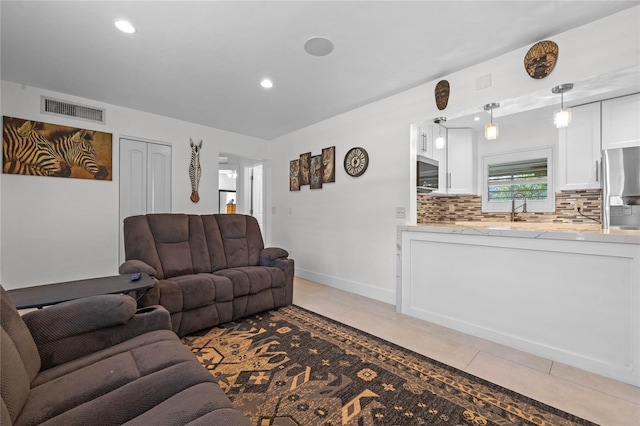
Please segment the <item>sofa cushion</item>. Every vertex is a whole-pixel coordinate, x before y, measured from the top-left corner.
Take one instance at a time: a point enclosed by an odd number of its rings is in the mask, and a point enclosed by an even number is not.
[[[227,277],[211,274],[190,274],[159,281],[156,285],[159,291],[159,303],[168,310],[171,314],[182,311],[196,308],[211,305],[217,302],[227,302],[233,300],[233,289],[231,281]]]
[[[159,418],[163,419],[164,424],[186,424],[195,421],[200,421],[200,424],[207,425],[243,426],[251,423],[234,408],[218,385],[213,383],[201,383],[184,390],[123,425],[127,426],[144,426],[157,424]]]
[[[15,345],[4,328],[0,328],[0,356],[2,360],[2,367],[0,370],[0,396],[2,403],[2,419],[6,416],[13,422],[21,411],[28,398],[30,386],[30,381],[25,366]]]
[[[156,278],[160,279],[164,277],[164,272],[157,251],[153,232],[151,230],[149,221],[147,216],[132,216],[126,218],[123,223],[123,230],[125,238],[125,248],[127,260],[133,259],[141,261],[148,265],[156,271]]]
[[[174,341],[176,336],[172,331],[166,330],[156,330],[137,336],[118,344],[70,362],[68,362],[41,372],[32,383],[32,387],[36,387],[77,370],[99,362],[102,360],[127,352],[139,347],[147,347],[158,342],[169,341]]]
[[[148,375],[142,376],[92,399],[88,399],[80,397],[78,405],[53,417],[49,417],[47,422],[42,424],[71,425],[85,425],[98,423],[102,425],[120,425],[140,415],[186,389],[204,382],[213,382],[213,377],[196,362],[182,362],[168,367]],[[46,403],[52,399],[53,395],[42,392],[40,400],[36,401],[30,398],[27,404],[33,403],[29,410],[25,409],[15,422],[15,426],[26,424],[37,424],[46,419],[41,415],[37,415],[39,410],[47,408]],[[159,419],[156,424],[164,423]]]
[[[169,278],[181,275],[206,272],[211,272],[211,262],[209,256],[209,250],[205,236],[203,223],[201,217],[197,215],[171,214],[156,214],[148,216],[149,227],[154,238],[158,257],[162,264],[163,278]]]
[[[32,388],[23,410],[15,424],[36,424],[50,419],[58,424],[84,424],[92,424],[99,418],[101,424],[119,424],[136,416],[189,387],[200,383],[213,381],[212,377],[193,359],[193,355],[174,336],[169,340],[150,341],[146,344],[133,347],[127,351],[84,365],[81,360],[71,362],[82,366],[56,378]]]
[[[264,248],[261,231],[257,222],[254,217],[241,215],[231,215],[217,214],[215,217],[219,227],[223,243],[226,260],[226,268],[231,268],[243,266],[254,266],[259,264],[260,258],[260,253]]]
[[[34,340],[29,329],[17,311],[11,298],[2,286],[0,286],[0,322],[3,330],[5,330],[8,338],[12,341],[23,362],[30,382],[34,379],[41,367],[41,360]]]
[[[256,294],[267,289],[274,288],[284,287],[285,283],[285,276],[282,270],[274,267],[252,266],[246,267],[238,267],[231,269],[227,269],[216,271],[215,274],[229,278],[233,284],[234,297]]]

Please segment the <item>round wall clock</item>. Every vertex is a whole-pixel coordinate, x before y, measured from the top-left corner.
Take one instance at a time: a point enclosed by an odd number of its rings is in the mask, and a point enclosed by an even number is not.
[[[361,176],[365,172],[367,168],[369,163],[369,159],[367,151],[363,148],[359,147],[356,147],[349,150],[345,156],[344,161],[344,167],[346,172],[351,176],[356,177]]]

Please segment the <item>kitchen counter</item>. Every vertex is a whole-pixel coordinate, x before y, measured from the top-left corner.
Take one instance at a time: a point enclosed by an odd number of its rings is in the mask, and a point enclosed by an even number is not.
[[[480,221],[464,221],[460,222],[439,222],[400,226],[398,228],[399,236],[402,231],[409,230],[419,232],[443,233],[524,238],[604,242],[628,244],[640,244],[640,230],[614,229],[603,230],[599,224],[540,223],[532,222],[502,222]]]
[[[640,230],[603,230],[596,224],[577,224],[514,222],[457,222],[398,226],[397,279],[397,310],[405,314],[622,381],[640,387]]]

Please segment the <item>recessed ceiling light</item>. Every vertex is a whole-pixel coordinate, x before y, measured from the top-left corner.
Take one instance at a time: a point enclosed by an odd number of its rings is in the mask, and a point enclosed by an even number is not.
[[[334,44],[329,40],[323,37],[312,37],[307,40],[304,45],[304,48],[307,53],[314,56],[325,56],[331,53],[334,48]]]
[[[262,87],[267,89],[273,87],[273,83],[270,79],[266,78],[262,80],[260,84]]]
[[[125,20],[119,19],[114,21],[114,25],[121,31],[129,34],[134,33],[136,31],[132,24]]]
[[[479,115],[478,117],[477,115],[475,118],[474,116],[474,121],[479,121],[480,119]]]

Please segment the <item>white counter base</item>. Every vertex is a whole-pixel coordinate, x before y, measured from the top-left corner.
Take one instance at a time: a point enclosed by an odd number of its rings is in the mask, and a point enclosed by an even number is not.
[[[415,226],[399,228],[399,286],[398,305],[400,312],[543,357],[555,360],[635,385],[640,387],[640,247],[637,243],[597,238],[586,239],[578,233],[575,238],[541,237],[540,233],[520,231],[516,237],[493,231]]]

